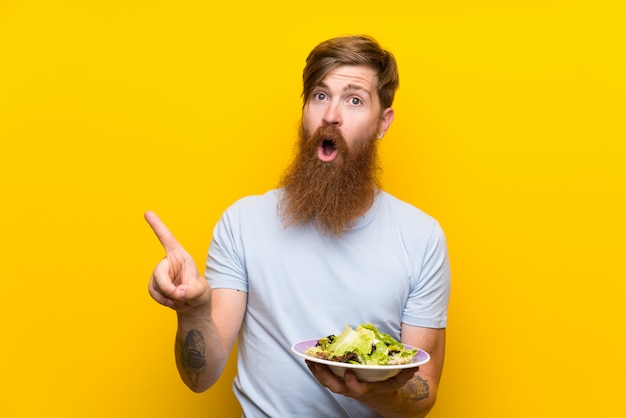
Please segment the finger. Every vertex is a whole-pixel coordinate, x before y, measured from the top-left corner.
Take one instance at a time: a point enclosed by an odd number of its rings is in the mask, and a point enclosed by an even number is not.
[[[359,380],[356,375],[353,371],[347,370],[344,375],[344,383],[347,390],[350,395],[355,396],[361,396],[367,392],[367,387],[368,383]]]
[[[306,364],[311,371],[314,376],[319,382],[321,384],[326,387],[331,391],[335,393],[341,394],[346,392],[346,388],[343,380],[336,376],[327,366],[317,363],[311,362],[306,359]]]
[[[151,211],[147,211],[144,215],[144,217],[150,226],[161,243],[166,252],[167,253],[171,252],[176,249],[180,247],[180,245],[174,237],[167,227],[158,217],[155,213]]]
[[[176,285],[174,282],[175,278],[171,276],[170,271],[170,267],[169,260],[165,258],[157,265],[153,272],[151,283],[155,290],[166,297],[173,299],[175,294],[176,289]]]
[[[160,291],[159,291],[155,285],[155,280],[154,275],[149,282],[148,288],[150,296],[157,302],[162,305],[172,308],[174,307],[174,301],[166,296]]]

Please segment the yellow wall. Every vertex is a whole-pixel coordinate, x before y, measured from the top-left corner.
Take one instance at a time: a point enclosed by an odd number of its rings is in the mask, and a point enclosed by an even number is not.
[[[219,7],[204,1],[47,1],[5,0],[0,2],[0,404],[1,417],[104,417],[238,417],[238,407],[231,394],[232,361],[222,382],[202,395],[191,394],[178,380],[172,356],[174,315],[151,300],[146,290],[148,276],[163,252],[141,216],[146,208],[158,212],[202,267],[212,228],[222,210],[238,197],[272,188],[290,156],[300,107],[300,74],[306,54],[319,40],[342,34],[368,32],[397,54],[402,83],[396,102],[396,122],[381,144],[387,189],[438,217],[448,234],[454,276],[446,367],[434,418],[615,417],[626,415],[623,380],[626,369],[625,249],[626,65],[626,13],[624,1],[411,1],[221,2]]]

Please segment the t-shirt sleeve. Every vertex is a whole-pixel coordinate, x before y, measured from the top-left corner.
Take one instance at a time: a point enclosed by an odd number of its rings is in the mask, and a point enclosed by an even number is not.
[[[408,300],[403,313],[403,322],[410,325],[431,328],[445,328],[447,323],[447,312],[450,293],[450,266],[445,235],[439,224],[435,223],[433,228],[420,264],[411,280],[411,288]]]
[[[247,274],[243,246],[240,236],[239,229],[239,213],[236,204],[226,210],[216,225],[213,234],[206,261],[205,277],[208,281],[212,288],[226,288],[248,292]]]

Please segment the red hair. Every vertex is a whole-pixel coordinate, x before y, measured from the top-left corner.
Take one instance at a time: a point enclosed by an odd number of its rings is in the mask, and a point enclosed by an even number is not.
[[[376,71],[377,77],[377,92],[382,110],[392,105],[396,91],[399,85],[399,79],[396,60],[390,52],[382,49],[376,40],[367,36],[346,36],[335,38],[322,42],[311,51],[306,60],[306,65],[303,71],[303,90],[302,94],[304,105],[308,101],[313,89],[320,84],[328,73],[339,66],[348,65],[364,65]]]

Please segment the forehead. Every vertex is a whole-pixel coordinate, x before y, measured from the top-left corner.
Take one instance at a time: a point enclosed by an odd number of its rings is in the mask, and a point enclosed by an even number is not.
[[[342,65],[328,72],[319,84],[329,87],[333,87],[345,89],[347,88],[362,89],[366,90],[372,94],[376,94],[377,80],[377,76],[375,70],[366,66],[362,66]]]

